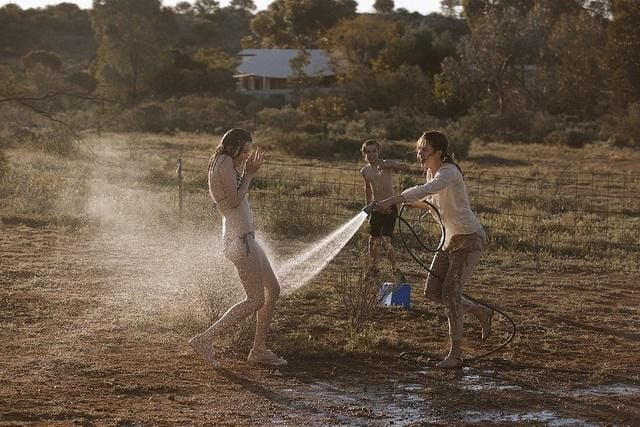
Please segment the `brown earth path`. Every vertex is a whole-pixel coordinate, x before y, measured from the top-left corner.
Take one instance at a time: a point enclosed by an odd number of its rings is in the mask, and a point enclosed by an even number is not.
[[[594,292],[585,300],[605,298],[611,309],[601,313],[605,318],[603,322],[549,318],[548,301],[526,297],[526,287],[503,298],[504,304],[520,312],[520,320],[524,325],[515,349],[508,354],[515,362],[478,365],[460,372],[442,372],[425,367],[425,363],[381,358],[312,358],[287,355],[291,365],[281,370],[250,367],[243,359],[245,355],[227,350],[222,355],[224,370],[212,370],[198,359],[186,344],[185,331],[148,329],[134,317],[121,315],[137,303],[118,293],[118,282],[131,280],[146,272],[134,258],[144,253],[119,252],[97,243],[90,231],[31,227],[23,225],[3,225],[0,237],[0,336],[2,344],[0,375],[0,425],[40,424],[45,425],[194,425],[405,425],[467,423],[581,423],[633,425],[640,410],[637,383],[626,383],[630,391],[621,393],[579,391],[585,385],[611,383],[611,378],[592,379],[570,369],[605,363],[612,353],[603,347],[608,341],[621,358],[602,366],[593,366],[593,373],[604,368],[637,380],[638,310],[615,312],[615,305],[632,306],[639,299],[629,277],[618,279],[618,289],[604,295]],[[553,366],[562,342],[576,342],[580,351],[554,364],[568,371],[539,370],[536,366]],[[584,290],[584,277],[567,275],[555,283],[562,292],[571,292],[571,285]],[[293,328],[295,309],[285,305],[280,315],[290,319]],[[526,336],[547,335],[545,346]],[[497,274],[496,293],[510,284],[501,283]],[[592,345],[595,358],[585,360]],[[549,291],[546,297],[553,298],[559,294]],[[595,333],[597,339],[584,343]],[[563,328],[565,336],[555,336]],[[490,271],[480,271],[486,277]]]

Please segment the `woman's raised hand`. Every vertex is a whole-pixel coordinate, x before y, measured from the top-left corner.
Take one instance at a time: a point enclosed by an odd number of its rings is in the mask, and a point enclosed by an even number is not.
[[[257,149],[250,154],[246,162],[245,167],[245,173],[253,175],[257,172],[263,163],[264,159],[265,152],[262,148],[258,147]]]

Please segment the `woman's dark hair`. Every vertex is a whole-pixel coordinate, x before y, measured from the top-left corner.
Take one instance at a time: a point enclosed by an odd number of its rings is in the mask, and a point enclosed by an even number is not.
[[[456,166],[461,173],[463,172],[460,167],[454,160],[453,154],[448,152],[448,145],[449,145],[447,137],[441,132],[437,131],[425,131],[417,141],[417,148],[419,149],[423,146],[428,143],[433,148],[434,152],[441,151],[441,159],[443,163],[450,163]]]
[[[232,128],[225,133],[222,137],[219,144],[210,159],[208,167],[210,171],[214,166],[216,161],[221,155],[225,154],[233,158],[237,157],[241,152],[246,142],[252,142],[251,134],[247,131],[239,128]]]

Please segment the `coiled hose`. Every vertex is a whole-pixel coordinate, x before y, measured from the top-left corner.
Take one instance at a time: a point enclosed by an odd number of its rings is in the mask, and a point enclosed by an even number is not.
[[[421,260],[417,257],[413,250],[409,247],[403,234],[401,223],[407,227],[422,249],[435,254],[441,250],[445,242],[446,232],[438,209],[430,202],[424,201],[436,218],[441,230],[441,237],[437,247],[433,248],[428,247],[418,235],[412,226],[402,215],[406,206],[402,206],[398,214],[398,227],[400,239],[404,248],[416,262],[430,274],[443,282],[444,278],[437,275]],[[465,358],[465,362],[473,362],[486,357],[501,350],[505,347],[512,341],[516,334],[517,328],[515,323],[511,317],[499,309],[489,304],[479,301],[468,295],[463,293],[463,297],[477,304],[487,307],[506,318],[510,323],[512,328],[510,336],[505,341],[495,348],[489,351],[469,359]],[[402,358],[412,355],[425,356],[435,360],[443,360],[439,357],[425,352],[409,351],[404,351],[398,356]]]

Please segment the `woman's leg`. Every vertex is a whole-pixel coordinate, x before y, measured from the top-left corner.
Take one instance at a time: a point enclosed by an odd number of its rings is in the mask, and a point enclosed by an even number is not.
[[[267,348],[266,342],[277,300],[280,294],[280,285],[268,258],[258,243],[256,243],[256,250],[261,256],[261,264],[262,290],[265,296],[265,303],[257,313],[256,330],[253,347],[247,359],[251,363],[263,364],[275,366],[282,366],[287,364],[286,360],[278,356]]]
[[[228,330],[261,308],[265,301],[261,275],[262,267],[262,258],[253,239],[249,237],[246,242],[236,239],[225,249],[225,256],[233,262],[236,267],[247,298],[233,306],[221,317],[205,331],[190,340],[191,345],[202,354],[203,358],[213,364],[217,364],[214,359],[211,347],[214,337],[221,332]]]
[[[462,365],[463,353],[461,348],[463,333],[464,311],[478,312],[478,306],[462,297],[463,287],[470,277],[482,253],[483,242],[477,234],[453,236],[449,253],[449,267],[442,287],[442,299],[446,307],[449,325],[450,349],[448,356],[437,365],[441,367],[457,367]]]
[[[265,303],[257,312],[256,333],[253,348],[264,350],[266,349],[266,342],[270,326],[277,300],[280,294],[280,285],[268,258],[259,244],[260,243],[256,243],[256,250],[261,259],[261,286]]]

